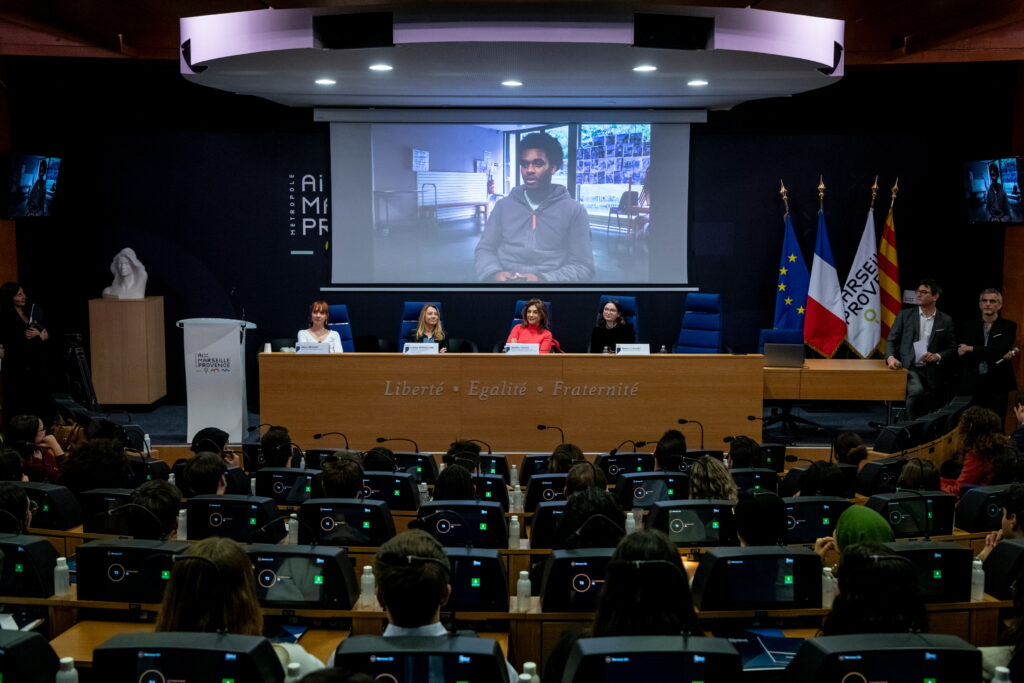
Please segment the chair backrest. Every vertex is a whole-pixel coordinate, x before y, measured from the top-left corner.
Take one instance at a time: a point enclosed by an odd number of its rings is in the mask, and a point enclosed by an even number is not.
[[[763,353],[765,344],[767,343],[778,344],[803,344],[803,329],[761,329],[759,334],[758,347],[758,353]]]
[[[346,352],[354,352],[354,338],[351,327],[347,305],[344,304],[328,305],[328,329],[337,332],[341,340],[343,350]]]
[[[379,546],[394,536],[396,531],[393,519],[387,503],[381,500],[370,500],[343,498],[316,498],[305,501],[299,508],[299,543],[316,543],[326,545],[355,546]]]
[[[689,293],[684,304],[684,313],[675,353],[720,353],[722,346],[722,332],[723,326],[720,294],[698,293]]]
[[[503,510],[499,503],[475,501],[449,500],[424,503],[418,510],[416,525],[431,534],[443,546],[457,547],[508,548],[508,531]]]
[[[443,312],[441,302],[407,301],[403,302],[403,308],[398,339],[398,352],[402,352],[405,344],[405,337],[416,329],[420,312],[424,305],[429,304],[436,307],[443,322]]]
[[[517,300],[515,305],[514,316],[512,323],[513,326],[519,324],[520,326],[523,322],[524,309],[527,303],[527,300]],[[548,328],[552,329],[552,305],[550,301],[543,301],[548,313]]]
[[[363,477],[364,485],[361,498],[385,501],[391,510],[417,510],[419,506],[419,494],[415,477],[411,474],[404,472],[380,472],[366,471]]]
[[[535,475],[529,480],[524,497],[524,511],[532,514],[538,503],[544,501],[565,500],[565,491],[566,482],[568,474],[549,474]]]
[[[619,305],[620,314],[625,322],[632,325],[636,334],[637,341],[641,339],[638,323],[637,297],[635,296],[601,295],[598,309],[600,312],[608,301],[614,301]]]
[[[4,679],[26,683],[52,683],[59,667],[59,659],[49,643],[40,633],[32,631],[4,630],[0,632],[0,680]]]
[[[631,208],[638,206],[639,194],[637,191],[626,191],[621,194],[617,207],[618,212],[623,212]]]
[[[372,635],[359,635],[346,638],[339,644],[335,653],[335,666],[368,674],[375,680],[411,680],[405,672],[424,672],[437,670],[445,672],[445,681],[492,681],[496,683],[508,683],[508,669],[500,647],[494,639],[469,636],[411,636],[387,637]]]

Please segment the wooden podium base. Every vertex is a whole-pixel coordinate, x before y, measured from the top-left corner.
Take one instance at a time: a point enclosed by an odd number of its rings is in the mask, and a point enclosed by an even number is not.
[[[154,296],[133,300],[98,298],[89,300],[90,342],[90,359],[93,383],[100,404],[150,404],[166,395],[166,377],[163,297]]]

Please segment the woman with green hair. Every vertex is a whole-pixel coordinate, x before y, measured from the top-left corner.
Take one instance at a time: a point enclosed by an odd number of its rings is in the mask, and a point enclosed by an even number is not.
[[[817,539],[814,548],[815,552],[825,561],[826,554],[831,550],[841,553],[846,548],[860,543],[881,544],[895,541],[893,530],[887,521],[876,511],[861,505],[852,505],[839,517],[834,535]]]

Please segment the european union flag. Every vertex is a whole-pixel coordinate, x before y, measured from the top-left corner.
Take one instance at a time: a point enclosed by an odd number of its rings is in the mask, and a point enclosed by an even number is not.
[[[803,329],[810,278],[808,269],[797,239],[789,213],[785,217],[785,231],[778,275],[774,323],[774,329]]]

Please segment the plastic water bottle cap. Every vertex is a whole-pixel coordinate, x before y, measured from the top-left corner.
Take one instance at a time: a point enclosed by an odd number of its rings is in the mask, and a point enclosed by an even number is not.
[[[363,574],[373,574],[373,566],[371,565],[364,565],[363,570]]]
[[[60,670],[64,671],[68,671],[73,670],[74,666],[74,658],[69,656],[70,657],[64,657],[60,659]]]
[[[522,580],[529,580],[529,572],[525,570],[521,571],[520,570],[519,579]]]

